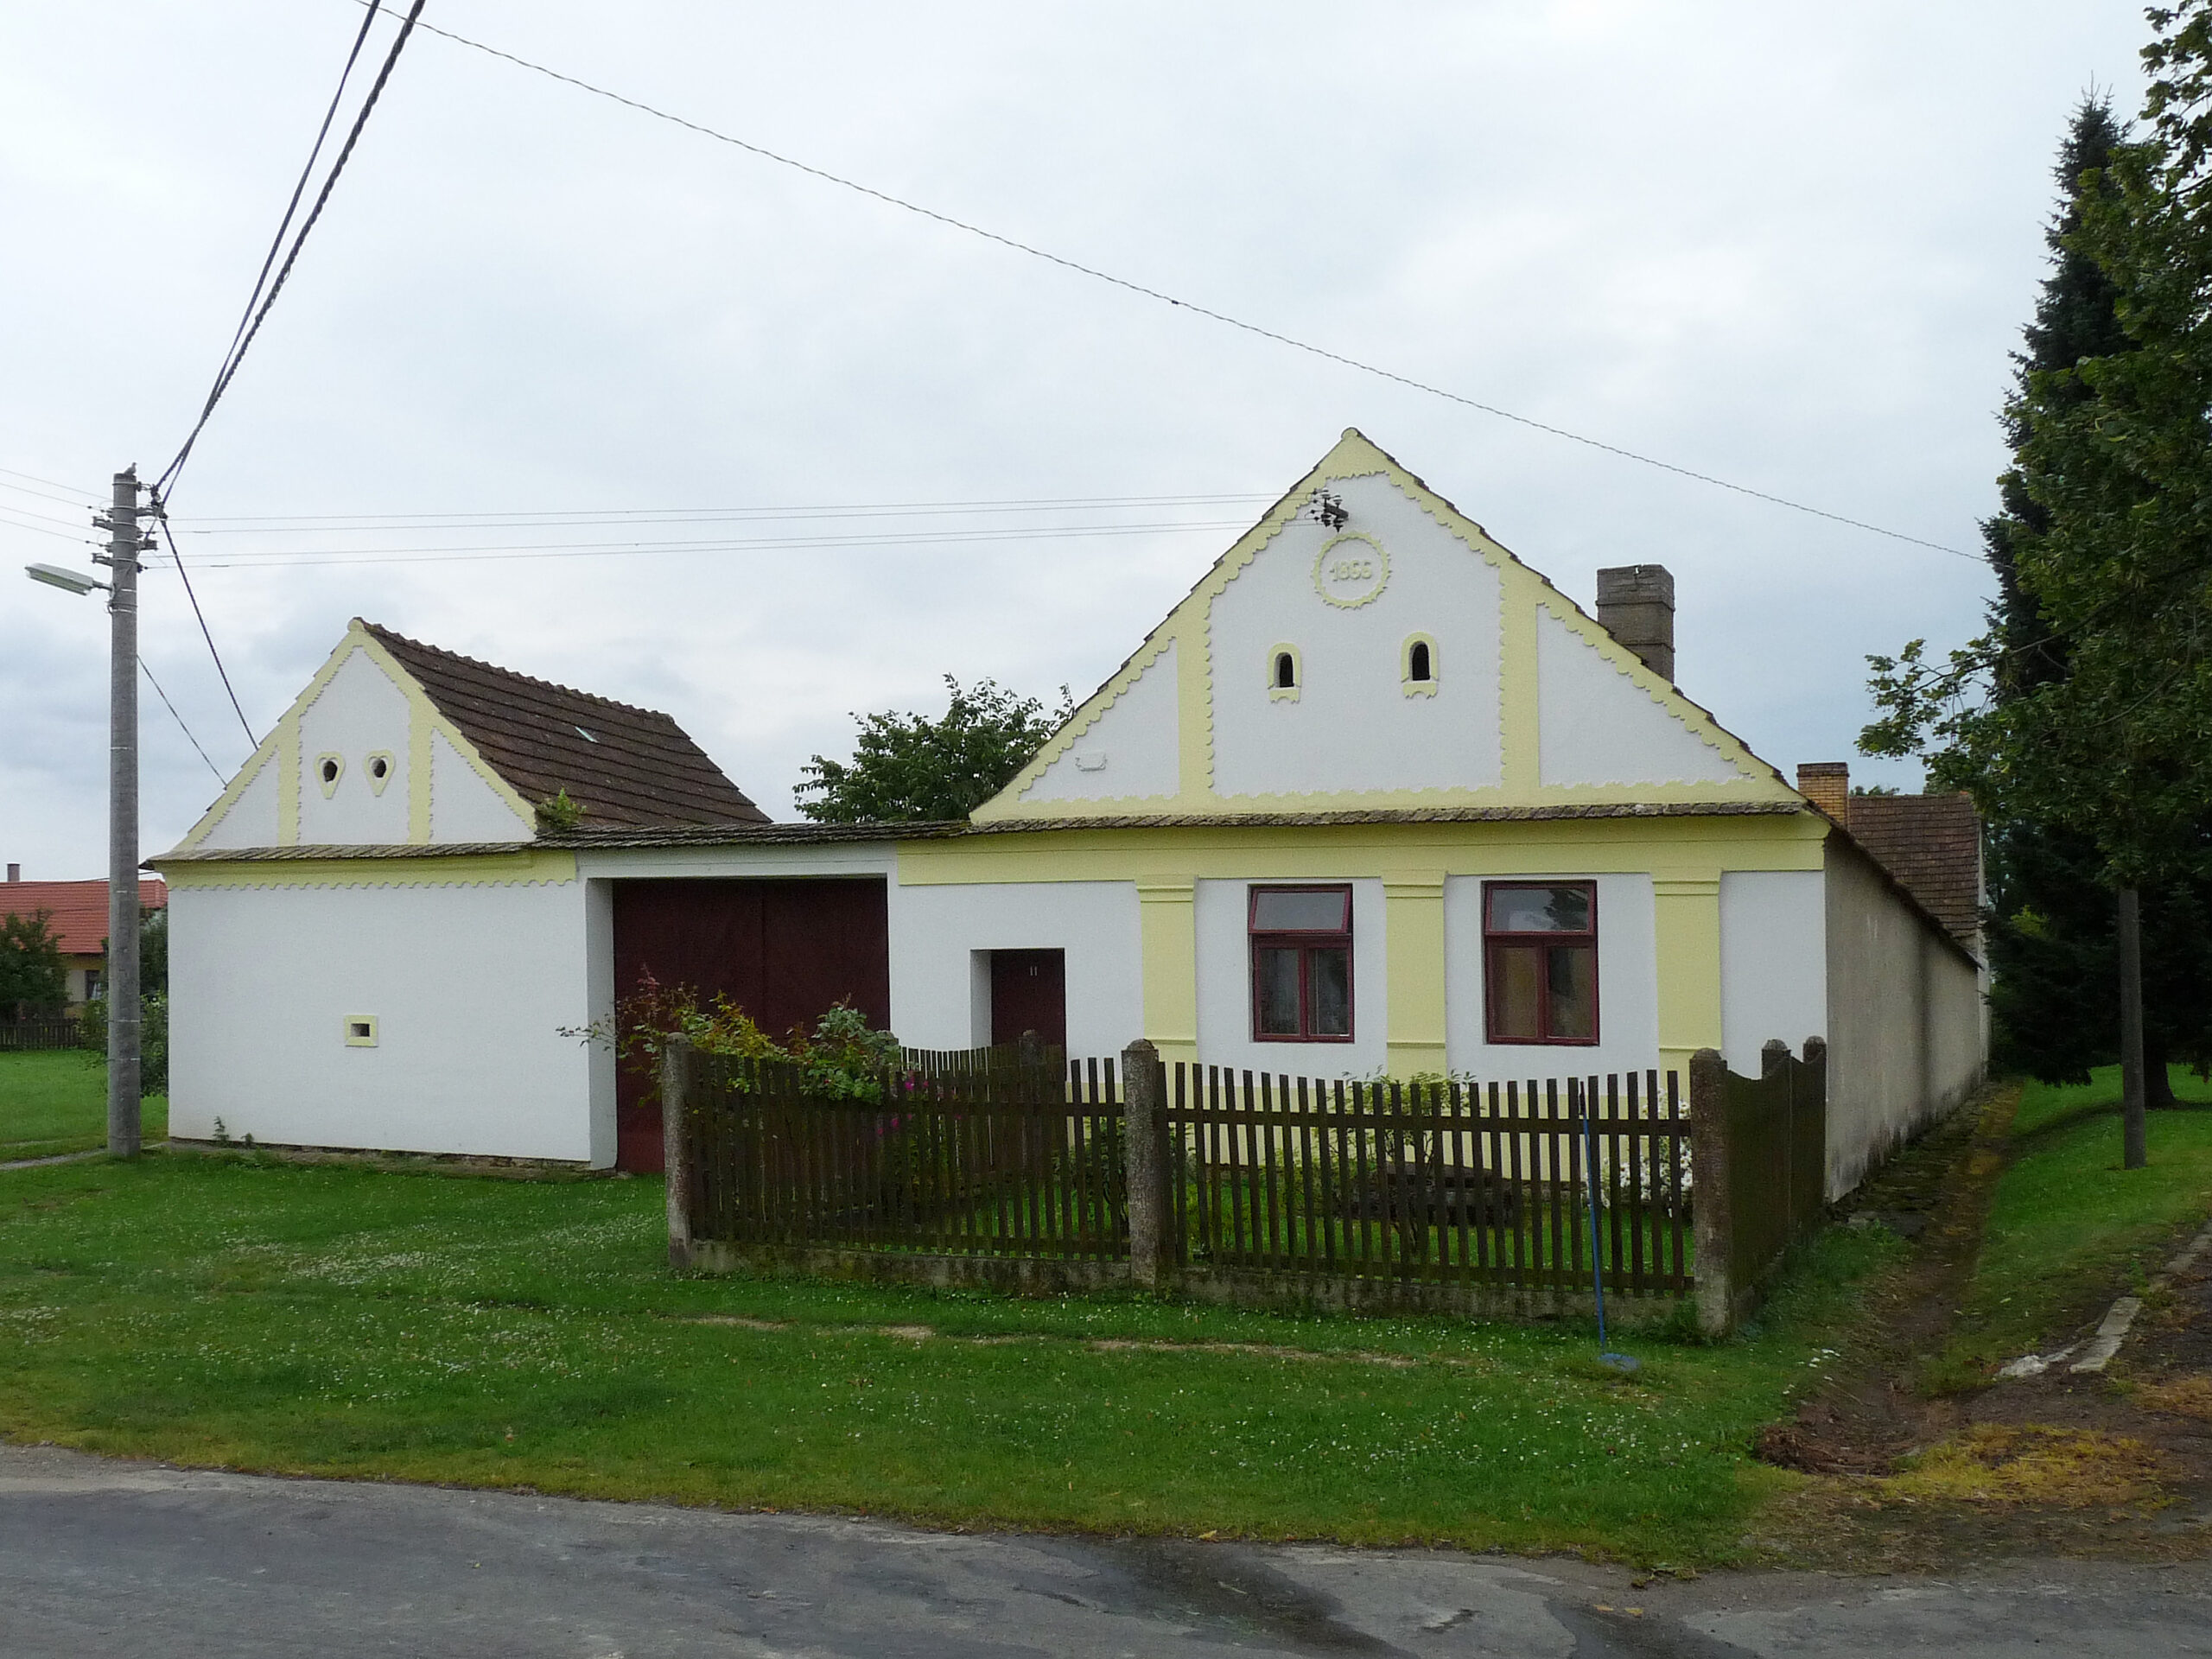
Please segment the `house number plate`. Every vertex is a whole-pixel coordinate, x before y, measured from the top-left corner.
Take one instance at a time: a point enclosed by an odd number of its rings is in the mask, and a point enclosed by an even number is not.
[[[1361,532],[1347,532],[1331,538],[1319,550],[1313,569],[1313,584],[1321,599],[1334,606],[1349,608],[1364,605],[1380,595],[1389,575],[1389,557],[1381,543]]]

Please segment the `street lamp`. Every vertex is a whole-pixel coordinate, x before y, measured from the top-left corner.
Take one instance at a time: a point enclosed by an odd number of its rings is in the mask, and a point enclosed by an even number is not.
[[[61,567],[35,563],[25,568],[29,578],[82,597],[97,589],[107,591],[111,620],[110,779],[108,1007],[108,1147],[111,1156],[136,1158],[141,1141],[141,1019],[139,944],[137,581],[139,553],[152,544],[141,532],[140,484],[133,467],[114,475],[111,509],[93,523],[109,534],[105,553],[93,556],[111,569],[111,583]]]
[[[109,585],[81,573],[47,563],[32,563],[25,567],[26,574],[33,580],[82,596],[96,589],[109,590]]]

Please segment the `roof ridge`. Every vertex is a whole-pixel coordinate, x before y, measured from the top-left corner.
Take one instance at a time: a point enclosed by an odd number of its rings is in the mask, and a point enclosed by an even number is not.
[[[559,692],[592,703],[672,721],[673,717],[661,710],[631,704],[548,680],[397,633],[395,630],[356,617],[353,620],[379,642],[393,642],[437,657],[486,671],[545,690]]]

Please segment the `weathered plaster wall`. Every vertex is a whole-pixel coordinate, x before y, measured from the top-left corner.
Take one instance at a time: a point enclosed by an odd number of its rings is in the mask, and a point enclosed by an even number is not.
[[[1734,871],[1723,873],[1720,887],[1722,1052],[1732,1070],[1743,1076],[1759,1075],[1764,1042],[1779,1038],[1801,1055],[1806,1037],[1828,1035],[1827,925],[1824,880],[1820,871]]]
[[[219,1116],[229,1135],[268,1143],[584,1161],[612,1160],[611,1090],[603,1147],[593,1103],[594,1057],[556,1027],[584,1026],[593,1015],[585,887],[571,879],[530,884],[171,886],[172,1133],[189,1139],[212,1139]],[[347,1016],[372,1016],[378,1024],[375,1047],[346,1045]]]
[[[1892,889],[1866,855],[1839,836],[1830,837],[1825,859],[1829,1060],[1828,1193],[1834,1198],[1854,1187],[1870,1166],[1919,1127],[1964,1099],[1981,1078],[1985,1061],[1980,988],[1974,964],[1940,939]]]

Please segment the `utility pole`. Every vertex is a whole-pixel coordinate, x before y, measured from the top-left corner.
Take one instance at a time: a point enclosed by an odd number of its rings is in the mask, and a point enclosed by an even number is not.
[[[111,510],[96,525],[110,531],[105,553],[95,561],[110,565],[111,628],[108,955],[107,958],[108,1150],[114,1158],[136,1159],[141,1149],[141,1025],[138,846],[137,588],[138,556],[147,543],[140,531],[140,486],[134,465],[114,475]]]

